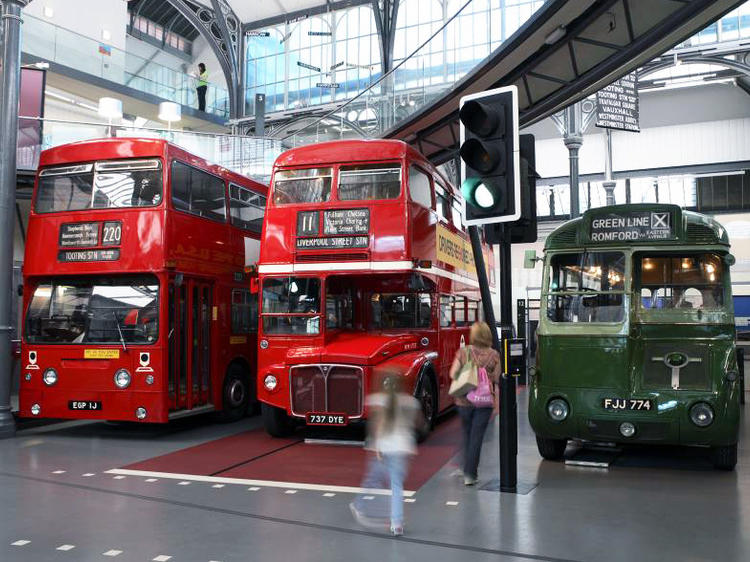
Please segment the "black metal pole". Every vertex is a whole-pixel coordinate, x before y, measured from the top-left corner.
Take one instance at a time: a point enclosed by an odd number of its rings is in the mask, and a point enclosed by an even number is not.
[[[13,279],[14,219],[17,172],[16,168],[18,121],[18,106],[20,79],[21,11],[29,0],[7,0],[3,3],[2,16],[3,33],[4,37],[2,51],[2,88],[3,96],[0,108],[0,136],[2,143],[0,150],[0,223],[2,227],[0,235],[0,438],[12,437],[15,433],[15,422],[11,412],[10,399],[13,371],[12,344],[11,340],[12,324],[11,298],[15,298],[15,293],[12,289]]]
[[[515,394],[515,379],[503,370],[501,382],[500,435],[500,490],[507,492],[515,492],[517,484],[516,453],[517,449],[516,401]],[[503,357],[503,351],[497,329],[478,228],[476,225],[468,227],[483,306],[485,321],[490,325],[493,339],[493,346]],[[512,306],[511,299],[510,240],[508,228],[503,227],[503,240],[500,246],[500,261],[501,321],[504,325],[511,323]]]

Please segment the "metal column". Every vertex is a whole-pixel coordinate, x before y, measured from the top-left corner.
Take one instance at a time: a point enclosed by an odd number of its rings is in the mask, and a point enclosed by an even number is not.
[[[3,140],[0,150],[0,226],[0,300],[0,438],[12,437],[15,433],[15,422],[11,412],[10,399],[13,371],[11,336],[12,326],[12,312],[11,299],[15,292],[12,288],[13,280],[13,267],[16,183],[17,179],[16,160],[20,79],[21,11],[29,0],[5,0],[3,4],[2,19],[4,42],[3,40],[2,57],[4,64],[2,71],[2,86],[3,96],[0,108],[0,136]]]
[[[602,184],[606,194],[606,205],[615,205],[615,193],[616,183],[612,177],[612,131],[608,127],[605,131],[605,180]]]

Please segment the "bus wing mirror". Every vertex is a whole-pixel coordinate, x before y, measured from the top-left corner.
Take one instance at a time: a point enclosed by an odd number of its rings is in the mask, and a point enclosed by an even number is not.
[[[534,269],[537,261],[541,261],[541,258],[537,258],[536,251],[537,250],[531,249],[525,251],[524,258],[524,269]]]
[[[724,256],[724,261],[726,265],[731,267],[732,266],[736,263],[736,259],[734,255],[730,253],[729,253]]]

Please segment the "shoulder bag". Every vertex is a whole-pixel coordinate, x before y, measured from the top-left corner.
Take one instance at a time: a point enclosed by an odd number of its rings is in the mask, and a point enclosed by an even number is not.
[[[473,359],[473,354],[469,353],[470,346],[466,354],[466,361],[458,372],[456,377],[451,383],[449,390],[449,395],[456,397],[461,397],[465,396],[471,391],[477,387],[478,383],[478,376],[476,363]]]

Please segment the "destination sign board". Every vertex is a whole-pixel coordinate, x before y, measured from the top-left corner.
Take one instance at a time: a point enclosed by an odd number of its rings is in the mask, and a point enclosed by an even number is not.
[[[610,213],[593,218],[591,222],[591,242],[626,242],[635,241],[662,240],[674,238],[671,211],[632,211],[625,213]]]
[[[298,238],[296,242],[297,249],[309,250],[314,249],[328,249],[351,248],[366,248],[369,244],[369,236],[338,236],[336,237]]]
[[[598,91],[596,95],[597,103],[597,110],[596,127],[617,129],[640,133],[639,122],[639,99],[637,89],[637,76],[634,72],[627,75]]]
[[[83,262],[106,261],[114,261],[119,259],[120,255],[120,249],[91,249],[89,250],[63,250],[58,253],[58,261],[63,262]]]
[[[369,233],[369,209],[363,208],[360,209],[327,210],[324,214],[324,228],[323,233],[329,235],[340,235],[344,234],[349,235]]]
[[[80,247],[97,246],[99,242],[99,222],[87,222],[85,223],[69,223],[60,225],[59,238],[59,247]]]
[[[317,84],[316,82],[316,87],[323,89],[336,89],[340,87],[340,84],[334,82],[328,83],[318,82]]]
[[[297,65],[301,67],[319,72],[321,71],[321,68],[312,65],[299,61],[297,61]]]

